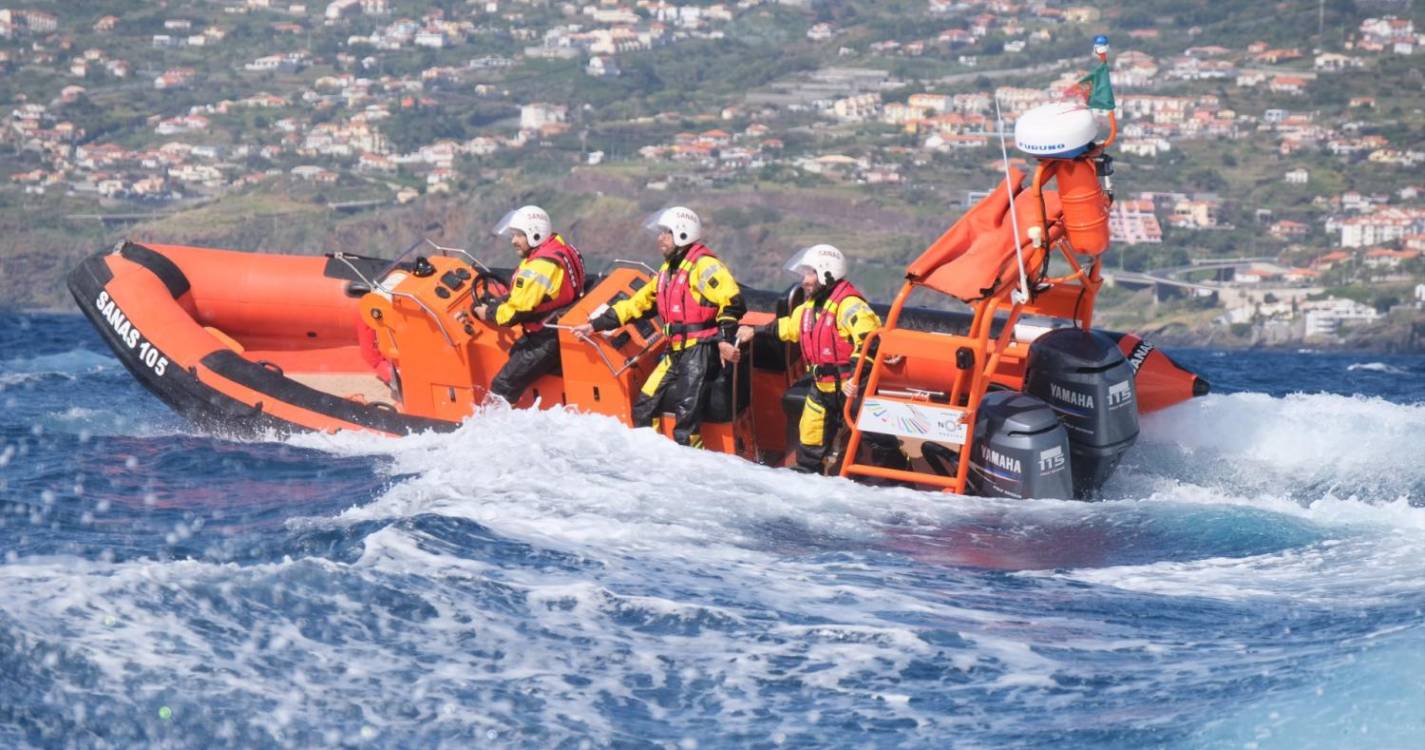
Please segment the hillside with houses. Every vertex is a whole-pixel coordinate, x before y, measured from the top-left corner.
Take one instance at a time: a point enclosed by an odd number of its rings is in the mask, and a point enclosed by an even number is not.
[[[998,180],[1001,125],[1064,93],[1089,69],[1089,39],[1108,33],[1120,126],[1111,223],[1115,244],[1103,261],[1113,287],[1101,298],[1104,325],[1150,329],[1173,342],[1425,348],[1425,13],[1408,2],[1286,2],[1263,8],[1204,2],[1083,3],[1021,0],[777,1],[339,0],[309,3],[262,0],[71,3],[0,1],[0,284],[10,304],[65,307],[62,273],[84,255],[123,237],[311,253],[339,249],[388,257],[425,234],[508,263],[507,250],[488,239],[487,226],[515,202],[540,201],[596,261],[653,251],[635,229],[648,211],[677,202],[702,210],[718,247],[754,286],[781,286],[780,259],[800,245],[831,240],[852,253],[871,293],[888,297],[902,267]]]

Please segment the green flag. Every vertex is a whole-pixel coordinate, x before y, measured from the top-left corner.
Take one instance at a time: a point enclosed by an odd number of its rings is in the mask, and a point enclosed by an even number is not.
[[[1078,81],[1080,90],[1085,90],[1087,95],[1087,104],[1091,109],[1106,110],[1113,110],[1117,108],[1111,85],[1109,64],[1102,62],[1086,76]]]

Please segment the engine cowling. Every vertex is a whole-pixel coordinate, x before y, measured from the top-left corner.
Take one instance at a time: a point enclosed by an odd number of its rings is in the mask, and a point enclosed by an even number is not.
[[[1070,465],[1070,445],[1067,431],[1051,409],[1039,398],[1015,391],[993,391],[985,395],[980,404],[971,449],[969,486],[977,495],[1023,498],[1069,498],[1074,494]]]
[[[1070,443],[1075,496],[1081,498],[1091,495],[1109,478],[1124,454],[1135,442],[1139,432],[1134,371],[1113,340],[1102,333],[1074,328],[1063,328],[1041,335],[1030,347],[1024,390],[1050,404],[1067,430]]]

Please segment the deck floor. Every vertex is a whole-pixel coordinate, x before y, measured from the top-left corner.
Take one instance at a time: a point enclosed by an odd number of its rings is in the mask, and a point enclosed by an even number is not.
[[[367,373],[333,373],[329,372],[295,373],[288,372],[287,377],[309,387],[340,397],[370,403],[383,402],[399,407],[398,403],[389,387],[373,374]]]

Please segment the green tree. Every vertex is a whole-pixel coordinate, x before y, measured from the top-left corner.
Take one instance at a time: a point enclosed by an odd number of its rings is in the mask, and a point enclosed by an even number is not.
[[[1378,312],[1385,313],[1389,311],[1391,307],[1400,304],[1401,300],[1398,294],[1390,293],[1382,293],[1377,295],[1372,299],[1371,303]]]

